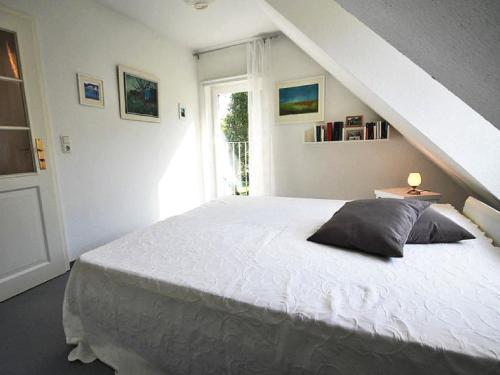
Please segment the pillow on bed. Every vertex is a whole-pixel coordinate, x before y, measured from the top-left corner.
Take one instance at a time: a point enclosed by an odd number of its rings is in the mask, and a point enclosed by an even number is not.
[[[389,257],[403,257],[403,248],[415,223],[430,203],[425,201],[384,198],[385,199],[375,199],[359,200],[348,202],[327,221],[318,231],[307,239],[312,242],[343,247]]]
[[[422,214],[415,224],[408,238],[407,243],[412,244],[445,243],[456,242],[461,240],[474,239],[475,236],[448,218],[429,207]]]

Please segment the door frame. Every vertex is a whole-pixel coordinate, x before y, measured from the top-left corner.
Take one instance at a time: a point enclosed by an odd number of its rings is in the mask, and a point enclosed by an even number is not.
[[[220,188],[220,184],[218,181],[219,171],[217,165],[217,145],[215,140],[219,132],[217,114],[217,103],[216,96],[223,93],[240,92],[249,90],[247,75],[234,76],[218,79],[203,81],[201,91],[203,96],[202,107],[202,127],[201,131],[202,139],[203,171],[205,196],[206,201],[221,197]]]

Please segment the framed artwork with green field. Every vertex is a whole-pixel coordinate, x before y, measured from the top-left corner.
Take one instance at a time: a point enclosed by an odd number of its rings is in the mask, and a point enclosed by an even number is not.
[[[320,76],[289,81],[284,81],[276,83],[276,121],[281,124],[290,123],[306,123],[324,121],[324,86],[325,80],[324,76]]]
[[[151,122],[160,122],[160,110],[159,81],[154,75],[121,65],[119,65],[118,69],[120,105],[120,114],[122,119]]]

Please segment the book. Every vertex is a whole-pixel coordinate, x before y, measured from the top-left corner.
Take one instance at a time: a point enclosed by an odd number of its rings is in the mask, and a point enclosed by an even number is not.
[[[332,122],[328,122],[327,124],[326,133],[326,141],[332,141],[333,139],[333,126]]]
[[[343,136],[343,127],[344,123],[342,121],[338,121],[333,123],[333,140],[336,141],[342,141],[344,137]]]
[[[315,137],[315,142],[321,142],[321,127],[320,125],[316,125],[315,128],[315,133],[314,131]]]
[[[373,122],[370,122],[366,123],[366,133],[365,140],[373,140],[374,138],[374,124]]]
[[[381,126],[381,139],[387,139],[388,137],[388,126],[389,126],[387,122],[386,121],[382,121]]]

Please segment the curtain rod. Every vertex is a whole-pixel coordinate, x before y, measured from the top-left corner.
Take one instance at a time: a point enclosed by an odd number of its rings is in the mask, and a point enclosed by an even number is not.
[[[193,56],[197,57],[199,59],[200,55],[217,51],[237,46],[245,44],[257,40],[263,40],[276,38],[282,35],[281,33],[276,33],[272,34],[264,35],[246,39],[236,41],[227,43],[212,47],[196,50],[193,52]]]

